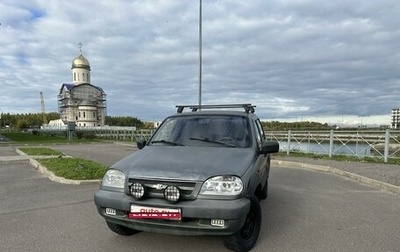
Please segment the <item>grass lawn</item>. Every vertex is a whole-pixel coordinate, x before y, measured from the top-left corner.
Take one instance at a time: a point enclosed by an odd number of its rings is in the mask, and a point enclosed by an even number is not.
[[[24,147],[18,149],[20,150],[28,155],[33,156],[57,156],[52,158],[40,159],[36,159],[41,165],[45,166],[48,170],[53,172],[56,176],[74,180],[85,180],[102,179],[107,169],[105,165],[100,164],[93,161],[79,158],[73,158],[63,157],[64,155],[62,152],[48,148],[42,147]]]
[[[312,158],[323,159],[341,161],[366,162],[364,163],[375,163],[384,164],[384,162],[383,158],[377,157],[359,157],[347,155],[334,155],[330,158],[329,155],[325,155],[309,153],[299,152],[290,152],[289,156],[300,157]],[[400,165],[400,159],[396,158],[389,158],[387,164],[396,164]],[[286,156],[288,155],[284,152],[280,152],[275,155],[279,156]]]
[[[79,158],[50,158],[46,159],[42,159],[36,160],[41,164],[46,167],[50,171],[51,171],[57,176],[62,177],[67,179],[78,180],[85,180],[102,179],[107,169],[105,165],[100,164],[93,161]]]
[[[35,156],[64,156],[64,154],[62,152],[48,148],[42,147],[24,147],[18,149],[28,155]]]

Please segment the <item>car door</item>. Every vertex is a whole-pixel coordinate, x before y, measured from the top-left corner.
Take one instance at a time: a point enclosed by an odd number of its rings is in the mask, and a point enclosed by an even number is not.
[[[268,177],[269,171],[269,163],[270,163],[268,154],[259,154],[257,158],[257,163],[256,161],[257,168],[257,172],[261,178],[263,186]],[[264,142],[266,141],[266,138],[260,121],[257,117],[253,122],[256,136],[256,139],[258,151],[260,151]]]

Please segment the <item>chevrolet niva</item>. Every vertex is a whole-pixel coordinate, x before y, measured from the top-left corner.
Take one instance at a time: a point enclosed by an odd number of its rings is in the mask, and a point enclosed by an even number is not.
[[[132,235],[141,231],[183,235],[224,235],[224,246],[234,251],[249,251],[256,244],[261,226],[261,214],[260,200],[265,199],[268,193],[268,182],[271,159],[270,154],[279,152],[279,143],[267,141],[260,121],[254,113],[255,106],[248,104],[232,104],[228,105],[177,106],[177,113],[166,118],[148,141],[140,140],[136,143],[140,150],[117,162],[109,168],[103,179],[99,190],[95,192],[94,198],[98,211],[112,231],[121,235]],[[184,111],[186,107],[190,111]]]

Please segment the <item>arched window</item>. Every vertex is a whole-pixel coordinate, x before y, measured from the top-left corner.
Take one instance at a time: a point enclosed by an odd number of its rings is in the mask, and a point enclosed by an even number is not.
[[[76,73],[74,73],[74,81],[76,81]]]

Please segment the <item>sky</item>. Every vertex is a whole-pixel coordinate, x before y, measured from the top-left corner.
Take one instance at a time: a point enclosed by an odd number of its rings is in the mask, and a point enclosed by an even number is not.
[[[256,113],[263,120],[304,121],[310,120],[334,124],[346,123],[365,124],[390,124],[391,109],[400,107],[400,0],[339,0],[331,1],[309,0],[202,0],[202,49],[201,104],[250,103],[256,105]],[[133,116],[145,121],[158,121],[176,112],[175,105],[199,103],[200,72],[199,41],[199,0],[114,0],[27,0],[23,1],[0,0],[0,110],[4,113],[41,113],[40,92],[43,92],[46,112],[58,112],[57,96],[63,83],[72,83],[71,66],[72,60],[80,54],[79,43],[83,43],[82,52],[91,65],[91,83],[102,88],[107,95],[107,116]]]

